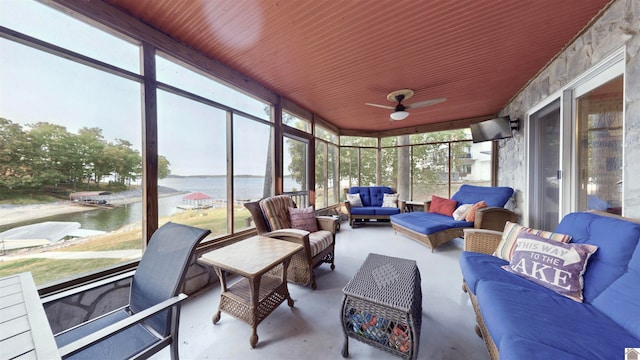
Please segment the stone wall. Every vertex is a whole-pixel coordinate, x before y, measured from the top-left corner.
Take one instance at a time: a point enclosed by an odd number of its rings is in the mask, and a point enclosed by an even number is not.
[[[530,109],[609,56],[625,45],[625,119],[623,178],[624,216],[640,217],[640,182],[636,181],[640,174],[640,0],[617,0],[610,5],[596,21],[545,68],[501,111],[501,115],[524,119],[524,114]],[[498,185],[513,186],[517,193],[511,208],[519,214],[523,214],[524,200],[527,196],[526,179],[521,175],[526,173],[525,131],[521,130],[512,138],[499,141],[499,156]]]

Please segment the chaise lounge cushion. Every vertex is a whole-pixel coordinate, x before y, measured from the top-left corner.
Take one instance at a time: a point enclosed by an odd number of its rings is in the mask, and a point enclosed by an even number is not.
[[[436,213],[412,212],[410,213],[404,213],[392,216],[392,221],[396,224],[404,227],[416,232],[429,235],[441,231],[453,228],[459,228],[472,227],[474,223],[463,221],[458,221],[449,216]]]
[[[460,204],[475,204],[480,201],[485,201],[488,207],[504,207],[507,202],[512,197],[514,190],[510,187],[492,187],[478,186],[466,184],[463,184],[455,194],[450,199],[455,200]]]

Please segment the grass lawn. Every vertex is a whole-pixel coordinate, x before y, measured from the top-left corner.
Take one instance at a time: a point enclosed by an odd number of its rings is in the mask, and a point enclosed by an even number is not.
[[[25,259],[3,262],[0,266],[0,277],[2,277],[27,271],[31,271],[33,277],[36,285],[41,285],[51,281],[57,280],[84,272],[88,272],[102,268],[122,262],[124,259],[93,259],[71,260],[64,260],[35,258],[33,259]]]
[[[29,259],[7,260],[0,263],[0,277],[27,271],[31,271],[37,285],[96,270],[125,261],[127,259],[109,259],[103,258],[72,260],[65,260],[37,258],[38,259]],[[131,230],[120,230],[105,234],[94,236],[82,242],[59,248],[51,251],[100,251],[141,249],[142,232],[141,225],[133,226]],[[160,226],[169,221],[212,230],[213,235],[221,235],[226,233],[226,208],[193,211],[188,211],[158,220]],[[233,214],[235,219],[244,219],[250,215],[246,209],[237,207]],[[244,221],[237,221],[236,228],[241,229],[245,227]]]

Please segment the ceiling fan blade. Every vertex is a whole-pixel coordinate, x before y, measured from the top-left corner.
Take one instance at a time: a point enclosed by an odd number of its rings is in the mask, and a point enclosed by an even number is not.
[[[381,108],[393,110],[395,109],[395,106],[391,106],[375,104],[371,103],[365,103],[365,105],[367,105]]]
[[[409,105],[405,105],[405,109],[409,109],[421,107],[433,105],[439,103],[446,101],[446,98],[437,98],[435,99],[431,99],[418,102]]]

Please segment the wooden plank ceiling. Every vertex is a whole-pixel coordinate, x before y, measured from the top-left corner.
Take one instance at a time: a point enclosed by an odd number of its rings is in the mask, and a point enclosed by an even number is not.
[[[496,114],[532,78],[585,28],[608,4],[610,0],[542,0],[524,1],[502,0],[369,0],[111,0],[106,1],[210,57],[244,74],[268,88],[314,113],[341,129],[362,131],[407,130],[417,126]],[[415,95],[404,104],[442,97],[447,101],[436,105],[408,110],[411,116],[401,121],[389,121],[390,110],[364,105],[368,103],[395,105],[386,99],[388,92],[405,88],[415,89]]]

